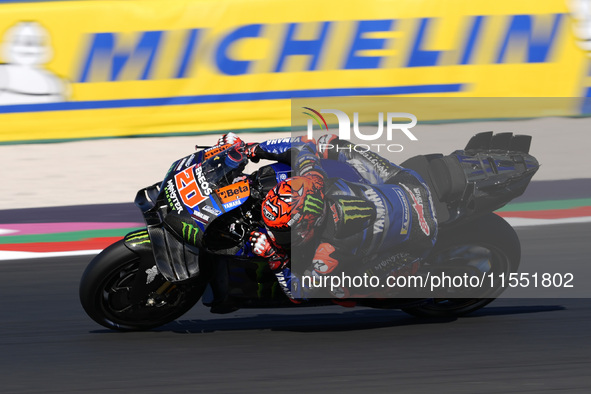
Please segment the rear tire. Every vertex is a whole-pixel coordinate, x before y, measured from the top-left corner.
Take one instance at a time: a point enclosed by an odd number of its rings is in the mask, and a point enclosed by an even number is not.
[[[133,285],[140,266],[140,257],[125,247],[123,239],[105,249],[90,262],[83,275],[80,283],[79,294],[81,303],[86,313],[97,323],[110,329],[125,331],[136,330],[146,330],[160,326],[176,319],[184,314],[195,305],[203,293],[206,285],[198,280],[190,283],[174,284],[166,281],[162,275],[158,274],[150,284],[149,289],[139,302],[132,302],[131,295]]]
[[[459,259],[459,261],[473,259],[475,254],[480,258],[488,257],[488,268],[491,272],[481,271],[491,273],[496,277],[501,274],[506,276],[518,270],[521,254],[519,239],[513,228],[502,218],[492,213],[467,224],[461,228],[457,228],[441,235],[426,261],[431,263],[441,260]],[[482,292],[478,298],[441,298],[431,299],[426,303],[416,307],[404,308],[403,311],[412,315],[422,317],[458,317],[468,314],[484,307],[498,297],[505,289],[499,286],[500,280],[496,287],[484,287]]]

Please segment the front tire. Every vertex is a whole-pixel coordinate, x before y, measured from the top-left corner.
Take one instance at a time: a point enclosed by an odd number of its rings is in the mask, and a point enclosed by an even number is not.
[[[84,272],[80,283],[79,294],[81,303],[86,313],[97,323],[110,329],[125,331],[136,330],[146,330],[163,325],[180,317],[195,305],[203,293],[206,285],[199,280],[189,283],[175,284],[166,281],[162,275],[158,274],[149,285],[144,288],[146,293],[138,297],[132,294],[136,276],[142,266],[139,256],[128,249],[121,240],[107,248],[94,258]]]
[[[506,279],[509,274],[518,270],[521,254],[519,239],[513,228],[503,218],[491,213],[450,233],[443,233],[430,254],[427,261],[434,265],[439,260],[448,262],[455,258],[460,263],[465,262],[466,266],[475,265],[469,269],[479,269],[487,275],[491,274],[496,278],[500,275],[505,275]],[[485,287],[478,298],[449,298],[435,298],[419,306],[403,309],[406,313],[421,317],[458,317],[468,314],[484,307],[498,297],[506,289],[499,286],[499,280],[494,287]]]

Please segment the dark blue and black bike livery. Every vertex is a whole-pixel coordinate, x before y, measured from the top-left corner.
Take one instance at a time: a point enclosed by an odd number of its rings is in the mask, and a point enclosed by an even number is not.
[[[81,303],[87,314],[100,325],[117,330],[143,330],[161,326],[182,316],[200,300],[215,313],[227,313],[241,308],[298,307],[333,304],[330,299],[311,299],[294,306],[284,294],[266,263],[251,253],[248,237],[251,231],[263,229],[260,209],[263,198],[276,184],[290,176],[290,166],[280,163],[266,164],[250,174],[243,173],[248,161],[241,151],[230,145],[204,149],[174,162],[161,182],[139,191],[134,201],[145,217],[146,228],[131,233],[93,258],[82,276],[79,292]],[[473,275],[506,274],[517,271],[521,256],[519,239],[510,225],[492,212],[523,193],[540,165],[529,153],[531,136],[486,132],[475,135],[464,148],[449,155],[435,154],[415,156],[400,165],[419,174],[431,190],[438,223],[438,240],[423,264],[431,268],[452,266],[456,273]],[[448,297],[364,299],[356,300],[357,305],[378,308],[400,309],[417,316],[460,316],[481,308],[498,296],[504,289],[500,287],[488,287],[476,296],[461,299],[457,293]],[[325,167],[329,176],[356,182],[355,175],[344,163],[328,163]]]

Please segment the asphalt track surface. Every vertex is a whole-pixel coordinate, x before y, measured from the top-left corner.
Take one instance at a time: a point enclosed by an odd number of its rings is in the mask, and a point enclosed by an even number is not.
[[[78,281],[91,256],[0,262],[0,312],[0,393],[208,392],[304,392],[495,393],[591,393],[591,304],[588,299],[500,299],[468,317],[457,319],[418,319],[396,310],[347,309],[339,307],[241,310],[227,315],[213,315],[200,303],[179,320],[149,332],[118,333],[104,329],[86,317],[78,301]],[[518,228],[523,247],[522,270],[549,270],[563,259],[589,261],[591,223]]]

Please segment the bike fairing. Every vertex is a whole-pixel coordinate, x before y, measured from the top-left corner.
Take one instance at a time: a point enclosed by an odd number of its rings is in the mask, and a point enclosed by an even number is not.
[[[205,226],[216,217],[235,208],[245,201],[250,194],[247,182],[236,183],[220,188],[215,187],[217,183],[223,177],[224,173],[215,174],[222,160],[220,154],[232,148],[231,143],[226,145],[213,147],[188,156],[175,162],[167,174],[162,185],[168,198],[170,209],[180,215],[186,209],[201,231],[205,231]],[[247,162],[245,158],[236,162],[232,157],[224,156],[224,164],[230,164],[235,169],[234,173],[238,175]],[[203,171],[207,172],[207,179]]]
[[[207,246],[203,244],[203,237],[206,229],[219,217],[239,207],[249,199],[251,192],[248,178],[242,172],[248,160],[235,143],[225,143],[200,151],[178,160],[169,169],[161,185],[165,202],[169,208],[162,220],[164,226],[180,236],[191,245],[201,248]],[[286,164],[274,163],[269,166],[273,171],[276,183],[286,179],[291,169]],[[248,244],[240,247],[228,249],[226,254],[231,254],[237,257],[251,258],[256,257]],[[232,169],[226,173],[228,168]]]

